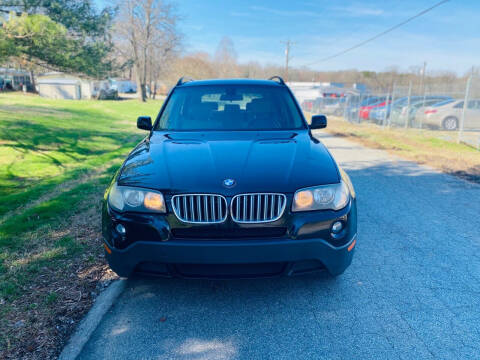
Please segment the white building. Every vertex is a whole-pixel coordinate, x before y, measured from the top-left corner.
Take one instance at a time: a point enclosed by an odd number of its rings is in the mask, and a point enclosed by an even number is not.
[[[110,79],[111,88],[116,90],[120,93],[136,93],[137,89],[137,85],[136,82],[130,80],[122,79]]]
[[[321,88],[321,82],[287,82],[287,85],[291,90],[294,94],[298,102],[301,104],[306,100],[312,100],[323,96],[323,92]]]
[[[74,75],[70,75],[57,72],[45,74],[37,78],[37,89],[41,97],[57,99],[74,99],[74,100],[95,98],[101,89],[107,90],[110,86],[108,81],[104,80],[102,81],[85,79]]]
[[[0,68],[0,90],[22,90],[23,85],[27,85],[27,88],[31,86],[30,73],[24,70],[8,68]]]
[[[318,98],[329,97],[343,97],[349,95],[357,95],[361,92],[355,88],[345,88],[343,83],[327,82],[288,82],[287,84],[290,88],[294,94],[300,104],[301,104],[306,100],[314,100]]]

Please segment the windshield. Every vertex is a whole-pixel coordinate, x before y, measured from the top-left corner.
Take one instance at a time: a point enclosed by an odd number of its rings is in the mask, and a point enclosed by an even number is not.
[[[285,87],[254,85],[201,85],[176,88],[170,97],[154,130],[170,130],[187,131],[210,130],[216,131],[229,130],[276,130],[299,129],[305,128],[302,117],[289,92]]]

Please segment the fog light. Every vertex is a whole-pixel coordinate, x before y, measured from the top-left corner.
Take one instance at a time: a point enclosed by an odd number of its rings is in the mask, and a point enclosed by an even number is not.
[[[332,233],[337,234],[342,231],[343,227],[343,223],[339,221],[337,221],[333,223],[332,228]]]
[[[126,234],[126,230],[124,226],[122,224],[118,224],[115,229],[116,229],[116,230],[120,235],[124,236]]]

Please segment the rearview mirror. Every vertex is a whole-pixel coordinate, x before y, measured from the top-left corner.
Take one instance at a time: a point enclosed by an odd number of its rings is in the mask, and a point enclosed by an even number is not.
[[[141,116],[137,118],[137,128],[150,131],[151,129],[152,131],[152,121],[150,116]]]
[[[324,115],[313,115],[311,119],[310,129],[319,129],[326,128],[327,126],[327,117]]]

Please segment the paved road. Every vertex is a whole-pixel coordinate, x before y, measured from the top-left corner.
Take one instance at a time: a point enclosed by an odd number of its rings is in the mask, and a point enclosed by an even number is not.
[[[353,264],[343,275],[335,279],[322,275],[299,278],[233,281],[131,280],[116,304],[103,320],[81,353],[80,359],[398,359],[480,359],[480,187],[390,156],[383,151],[366,149],[339,138],[319,135],[350,175],[358,193],[359,241]]]

